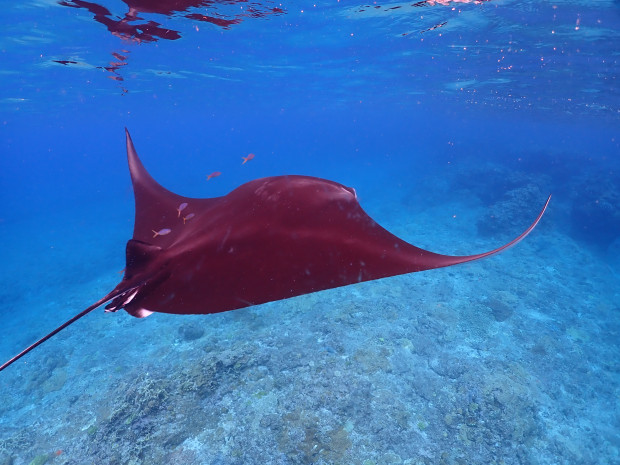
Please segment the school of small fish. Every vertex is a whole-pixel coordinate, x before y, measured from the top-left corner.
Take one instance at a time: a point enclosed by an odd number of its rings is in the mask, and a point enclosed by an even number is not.
[[[182,216],[182,212],[188,207],[188,203],[183,201],[177,208],[177,217],[182,219],[184,225],[196,215],[194,213],[190,213],[185,216]],[[169,228],[163,228],[159,230],[152,230],[153,234],[153,238],[160,236],[164,236],[169,234],[173,231]],[[243,160],[242,165],[255,158],[255,153],[250,153],[245,157],[241,157]],[[220,176],[222,173],[219,171],[215,171],[205,177],[207,181],[213,178]]]

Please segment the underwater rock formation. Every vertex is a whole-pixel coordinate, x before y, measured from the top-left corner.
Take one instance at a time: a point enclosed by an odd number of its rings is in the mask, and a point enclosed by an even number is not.
[[[581,240],[585,240],[604,250],[608,248],[620,235],[620,175],[613,175],[607,172],[592,171],[584,174],[574,185],[571,193],[572,201],[572,207],[570,213],[570,220],[573,234]]]
[[[509,230],[522,223],[527,217],[528,212],[539,200],[545,196],[541,191],[537,184],[529,183],[529,184],[512,189],[505,193],[502,198],[490,206],[487,214],[482,217],[477,223],[477,229],[479,234],[485,236],[493,236]]]

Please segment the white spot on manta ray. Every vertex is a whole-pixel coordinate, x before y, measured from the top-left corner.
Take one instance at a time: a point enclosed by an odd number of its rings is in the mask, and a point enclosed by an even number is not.
[[[139,309],[132,310],[131,314],[136,317],[139,318],[143,318],[147,317],[153,313],[153,312],[147,309],[143,308],[137,308]]]

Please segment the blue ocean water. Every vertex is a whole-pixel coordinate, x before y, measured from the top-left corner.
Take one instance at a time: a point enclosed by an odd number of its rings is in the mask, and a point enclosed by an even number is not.
[[[28,0],[3,6],[0,85],[0,238],[0,364],[109,292],[121,280],[126,242],[133,232],[134,202],[125,153],[124,127],[129,129],[146,169],[165,187],[184,196],[217,197],[254,178],[284,174],[304,174],[330,179],[355,188],[364,210],[388,230],[417,246],[440,253],[460,255],[484,252],[513,239],[533,221],[549,194],[553,195],[548,211],[530,236],[506,252],[479,262],[364,283],[215,315],[183,316],[156,314],[144,319],[96,310],[0,373],[0,464],[462,464],[620,464],[620,102],[619,73],[620,4],[616,1],[473,1],[427,0],[413,3],[191,1],[82,1]],[[207,173],[223,173],[207,182]],[[256,158],[242,165],[249,152]]]

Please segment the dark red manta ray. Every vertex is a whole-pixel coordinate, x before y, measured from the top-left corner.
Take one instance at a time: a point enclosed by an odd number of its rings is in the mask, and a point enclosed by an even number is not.
[[[121,282],[107,295],[2,365],[2,370],[37,346],[91,311],[107,302],[106,311],[113,312],[123,309],[133,316],[144,317],[154,312],[181,314],[210,314],[275,301],[318,291],[391,276],[454,265],[490,256],[516,244],[532,231],[546,210],[550,197],[533,223],[520,235],[509,243],[489,252],[467,256],[446,256],[420,249],[391,234],[368,216],[358,202],[354,189],[323,179],[296,175],[261,178],[244,184],[222,197],[199,199],[183,197],[164,189],[145,170],[126,131],[127,154],[135,198],[135,221],[133,238],[127,242],[125,274]]]

